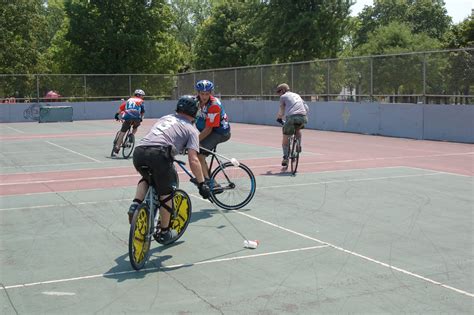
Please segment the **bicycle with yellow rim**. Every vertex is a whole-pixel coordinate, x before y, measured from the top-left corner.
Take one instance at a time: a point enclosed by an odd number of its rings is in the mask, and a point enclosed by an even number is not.
[[[159,212],[160,202],[153,184],[151,170],[146,168],[148,175],[147,182],[150,184],[144,200],[136,210],[131,220],[129,236],[129,256],[132,267],[136,270],[142,269],[145,265],[149,257],[151,243],[153,238],[158,242],[158,237],[160,222]],[[169,198],[172,198],[171,216],[169,228],[175,230],[178,234],[173,238],[164,245],[171,244],[178,240],[184,233],[190,221],[192,209],[191,201],[189,195],[181,189],[175,188]]]

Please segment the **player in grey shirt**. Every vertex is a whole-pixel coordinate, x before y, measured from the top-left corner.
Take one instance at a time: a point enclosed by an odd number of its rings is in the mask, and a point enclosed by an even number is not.
[[[289,84],[283,83],[277,86],[276,92],[280,97],[280,107],[277,116],[277,121],[281,123],[283,122],[283,117],[285,117],[285,122],[283,126],[283,134],[282,141],[283,157],[281,165],[286,168],[288,164],[288,155],[289,149],[288,140],[288,136],[296,132],[296,136],[300,141],[300,146],[296,149],[301,153],[301,141],[302,137],[301,130],[304,128],[308,121],[307,119],[308,107],[299,94],[290,91]]]
[[[182,153],[187,149],[190,168],[197,180],[200,194],[205,199],[209,198],[210,191],[208,186],[204,183],[201,164],[198,158],[199,146],[199,133],[194,124],[194,120],[198,111],[197,98],[187,95],[180,98],[177,104],[176,113],[162,117],[154,124],[148,133],[139,143],[135,149],[133,156],[133,163],[136,169],[142,176],[137,186],[136,194],[128,213],[130,222],[135,211],[142,202],[148,189],[147,174],[141,167],[147,166],[152,172],[154,184],[161,203],[160,212],[160,223],[158,239],[160,243],[165,244],[176,236],[177,232],[169,228],[170,213],[167,209],[171,209],[172,203],[169,197],[177,183],[177,173],[173,163],[173,157],[178,153]]]

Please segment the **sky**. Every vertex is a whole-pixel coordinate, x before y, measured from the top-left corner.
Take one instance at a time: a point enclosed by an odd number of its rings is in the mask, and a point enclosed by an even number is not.
[[[457,24],[462,21],[470,15],[471,11],[474,7],[474,0],[444,0],[448,15],[452,17],[453,23]],[[355,0],[356,3],[351,7],[352,13],[351,15],[354,16],[358,14],[366,5],[372,5],[374,0]]]

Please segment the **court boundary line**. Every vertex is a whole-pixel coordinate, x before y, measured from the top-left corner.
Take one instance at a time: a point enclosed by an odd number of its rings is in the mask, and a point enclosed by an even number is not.
[[[286,187],[292,187],[338,183],[349,182],[354,182],[376,180],[394,179],[398,178],[417,177],[439,175],[445,175],[440,172],[433,172],[435,173],[430,173],[406,175],[401,175],[381,177],[374,177],[354,179],[346,179],[305,183],[300,183],[259,187],[258,189],[268,189]],[[78,191],[78,192],[97,191],[103,190],[107,188],[97,188],[95,189],[73,190],[64,191],[27,193],[28,194],[14,195],[0,195],[0,198],[16,196],[26,196],[42,194],[54,194]],[[320,172],[313,172],[307,174],[321,174],[319,173],[345,172],[357,170],[371,170],[400,168],[404,168],[406,167],[390,166],[392,167],[374,168],[353,169],[347,170],[336,170]],[[19,207],[15,208],[0,208],[0,212],[5,211],[28,209],[32,207]],[[96,203],[116,201],[114,200],[102,200],[98,201],[90,201]],[[121,186],[120,188],[136,187],[136,184],[128,186]],[[56,204],[54,205],[50,205],[36,206],[39,207],[48,207],[57,206]],[[128,177],[133,175],[122,175],[118,177]],[[115,178],[118,176],[110,176],[106,178]],[[196,195],[189,194],[197,198],[201,198]],[[27,184],[29,183],[21,182],[17,184]],[[185,172],[179,171],[178,174],[182,174]],[[93,179],[101,179],[99,176]],[[69,179],[67,181],[70,181],[74,179]],[[65,181],[67,180],[60,180]]]
[[[442,287],[456,292],[474,298],[474,294],[448,285],[443,283],[420,275],[409,271],[405,269],[389,264],[385,263],[381,261],[358,253],[333,244],[328,242],[323,241],[309,236],[270,222],[256,217],[240,211],[235,211],[236,213],[266,224],[302,237],[328,246],[342,252],[352,255],[388,268],[402,273]]]
[[[91,160],[100,163],[102,163],[102,161],[96,159],[88,156],[86,155],[75,151],[67,148],[63,146],[53,143],[49,141],[44,141],[49,144],[57,147],[67,151],[73,153]]]
[[[304,251],[329,247],[329,246],[323,244],[321,245],[285,250],[256,254],[239,256],[216,259],[204,260],[192,263],[175,264],[175,265],[146,268],[137,271],[135,270],[130,270],[117,272],[98,274],[93,275],[51,280],[43,281],[21,284],[11,285],[0,287],[0,290],[4,290],[20,288],[25,288],[40,285],[59,283],[98,278],[103,278],[120,275],[134,273],[138,273],[165,270],[170,270],[178,268],[195,266],[200,265],[229,261],[246,259],[273,255]]]

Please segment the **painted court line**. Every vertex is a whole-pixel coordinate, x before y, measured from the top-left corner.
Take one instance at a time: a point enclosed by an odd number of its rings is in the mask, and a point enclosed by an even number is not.
[[[281,254],[304,251],[324,248],[329,246],[326,245],[318,245],[309,247],[278,251],[249,255],[217,259],[207,260],[197,262],[193,263],[186,263],[167,266],[154,267],[150,268],[146,268],[139,271],[131,270],[119,272],[108,273],[85,276],[71,278],[51,280],[45,281],[28,283],[22,284],[12,285],[1,287],[0,286],[0,290],[4,290],[18,288],[25,288],[40,285],[59,283],[90,279],[96,278],[109,277],[126,274],[154,271],[165,270],[169,270],[179,268],[222,262],[239,260],[260,257]]]
[[[10,126],[5,126],[8,128],[16,132],[21,133],[26,133],[24,131],[14,128]]]
[[[474,294],[442,283],[409,271],[380,261],[358,253],[353,251],[348,250],[341,247],[309,236],[289,229],[279,225],[270,222],[256,217],[240,211],[234,211],[239,214],[266,224],[271,226],[288,232],[302,237],[308,239],[312,240],[321,244],[327,245],[330,247],[343,252],[363,259],[382,266],[402,273],[419,279],[442,287],[456,292],[470,297],[474,297]]]
[[[49,141],[44,141],[49,144],[57,147],[67,151],[81,156],[96,162],[102,163],[102,161],[96,159],[83,154],[72,150],[54,143],[53,143]]]

